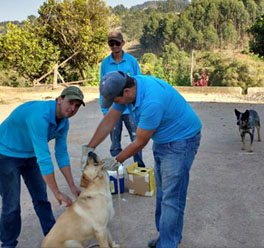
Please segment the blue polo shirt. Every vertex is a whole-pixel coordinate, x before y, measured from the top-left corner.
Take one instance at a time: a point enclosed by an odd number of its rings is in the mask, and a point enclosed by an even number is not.
[[[102,61],[101,68],[100,79],[102,79],[105,74],[109,72],[116,71],[120,71],[130,76],[140,75],[141,74],[139,65],[135,57],[131,55],[126,53],[123,50],[123,55],[122,60],[118,63],[114,60],[112,54],[111,54]],[[108,112],[108,108],[104,108],[100,107],[104,115]],[[127,110],[122,113],[124,114],[129,114],[129,110]],[[101,107],[102,97],[100,94],[100,105]]]
[[[117,111],[123,111],[127,108],[130,110],[131,114],[139,128],[146,130],[155,130],[155,131],[152,137],[153,141],[157,143],[162,144],[178,140],[191,138],[201,130],[202,125],[198,117],[191,107],[186,101],[178,92],[177,90],[163,80],[150,76],[140,75],[134,77],[137,82],[137,92],[135,104],[119,105],[114,103],[113,106]]]
[[[48,144],[51,139],[55,139],[55,155],[59,168],[70,165],[70,162],[67,150],[67,135],[69,127],[69,121],[67,118],[61,119],[58,125],[56,122],[56,100],[51,101],[33,101],[27,102],[19,106],[10,114],[8,118],[4,120],[0,126],[0,154],[11,157],[24,158],[36,157],[41,171],[42,175],[50,174],[54,172],[53,164]]]

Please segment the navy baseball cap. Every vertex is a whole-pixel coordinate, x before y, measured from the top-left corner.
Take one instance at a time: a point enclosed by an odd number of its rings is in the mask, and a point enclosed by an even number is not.
[[[127,78],[126,74],[123,73],[118,71],[114,71],[106,74],[104,76],[101,80],[100,83],[100,93],[102,97],[102,101],[101,106],[104,108],[109,108],[112,104],[116,96],[120,95],[120,94],[124,88]]]

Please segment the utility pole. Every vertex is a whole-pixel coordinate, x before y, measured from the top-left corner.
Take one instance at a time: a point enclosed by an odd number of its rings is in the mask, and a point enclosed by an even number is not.
[[[193,75],[193,67],[194,53],[193,49],[192,48],[192,53],[191,66],[190,80],[190,85],[192,85]]]

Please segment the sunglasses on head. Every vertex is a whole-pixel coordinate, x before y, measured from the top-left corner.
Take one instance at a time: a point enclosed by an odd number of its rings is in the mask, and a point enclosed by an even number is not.
[[[114,45],[119,46],[121,45],[121,42],[112,40],[108,42],[108,45],[111,47],[116,46]]]

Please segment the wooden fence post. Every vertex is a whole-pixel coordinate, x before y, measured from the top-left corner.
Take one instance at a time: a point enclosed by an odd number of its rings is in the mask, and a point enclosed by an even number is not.
[[[55,64],[54,67],[54,73],[53,84],[53,88],[56,88],[57,87],[58,73],[58,64]]]

